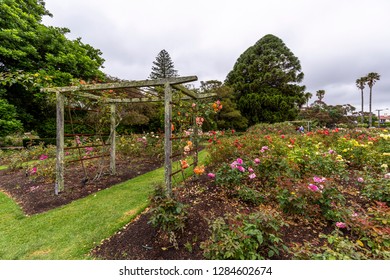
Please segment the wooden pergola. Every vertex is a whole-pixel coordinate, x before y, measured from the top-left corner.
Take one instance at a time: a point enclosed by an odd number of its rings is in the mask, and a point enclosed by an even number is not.
[[[63,87],[45,88],[41,91],[56,93],[56,170],[55,193],[57,195],[64,190],[64,168],[65,164],[64,155],[64,106],[65,94],[70,94],[76,96],[102,101],[110,105],[111,111],[110,154],[110,169],[112,174],[116,174],[115,165],[116,147],[115,143],[116,131],[115,133],[116,123],[116,104],[121,103],[158,102],[164,102],[164,129],[165,171],[165,184],[167,189],[167,193],[170,197],[172,190],[172,142],[171,144],[172,134],[171,126],[172,120],[172,101],[173,89],[180,91],[185,95],[182,99],[197,99],[215,96],[213,93],[205,94],[198,94],[181,85],[190,82],[197,81],[197,76],[189,76],[185,77],[180,77],[151,80],[145,80],[99,84],[92,84]],[[139,88],[144,87],[164,87],[164,97],[152,96],[137,98],[103,98],[90,92],[120,89]],[[196,129],[193,136],[197,137]]]

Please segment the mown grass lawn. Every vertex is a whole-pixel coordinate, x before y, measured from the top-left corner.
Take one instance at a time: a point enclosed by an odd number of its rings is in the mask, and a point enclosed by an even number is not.
[[[47,259],[51,260],[78,259],[90,259],[89,252],[102,240],[110,236],[141,213],[149,204],[149,196],[153,191],[154,185],[164,181],[164,168],[161,168],[86,197],[59,208],[44,213],[26,217],[19,206],[4,193],[0,192],[0,259],[9,259],[13,260],[22,259]],[[202,151],[199,155],[200,163],[206,159],[206,153]]]

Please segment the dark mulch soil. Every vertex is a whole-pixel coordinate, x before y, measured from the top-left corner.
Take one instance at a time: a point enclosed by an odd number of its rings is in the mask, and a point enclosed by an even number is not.
[[[99,179],[94,180],[95,176],[99,173],[96,166],[87,167],[86,170],[88,180],[85,184],[85,174],[83,168],[79,165],[67,166],[64,176],[65,180],[65,190],[58,195],[55,195],[54,188],[54,183],[42,177],[26,176],[25,170],[19,170],[11,172],[7,170],[0,170],[0,190],[6,193],[16,201],[27,215],[31,215],[43,212],[69,203],[74,200],[85,197],[90,194],[125,181],[162,166],[161,160],[157,159],[143,158],[137,158],[130,160],[118,160],[116,166],[116,175],[109,175],[108,167],[104,167]]]
[[[203,259],[203,253],[200,247],[200,243],[209,237],[208,226],[208,220],[213,220],[215,217],[222,216],[226,213],[236,211],[235,205],[225,199],[223,195],[215,189],[207,186],[207,176],[203,176],[195,180],[187,181],[185,186],[178,187],[173,191],[176,199],[188,205],[188,217],[186,226],[184,232],[177,235],[177,241],[179,249],[175,249],[169,241],[168,236],[162,232],[154,228],[148,223],[150,214],[147,210],[137,219],[122,229],[115,235],[106,240],[92,252],[93,256],[100,259],[114,259],[165,260],[194,260]]]
[[[188,205],[188,219],[184,232],[177,236],[178,249],[174,248],[170,242],[168,236],[148,223],[151,214],[147,211],[112,236],[105,240],[90,253],[92,257],[98,259],[130,259],[153,260],[164,259],[183,260],[190,259],[195,260],[204,258],[200,244],[210,236],[208,221],[212,220],[216,217],[223,216],[227,213],[250,212],[259,210],[259,208],[241,203],[213,185],[207,175],[203,175],[198,178],[193,178],[187,181],[184,186],[178,187],[174,190],[175,197],[180,201]],[[117,161],[117,176],[103,176],[97,181],[90,180],[83,186],[82,181],[85,175],[80,167],[68,168],[65,175],[66,190],[58,196],[54,195],[54,183],[45,183],[44,178],[36,178],[26,177],[25,172],[21,170],[16,172],[0,171],[0,190],[6,193],[14,199],[28,215],[40,213],[65,204],[111,186],[117,183],[122,182],[161,166],[161,160],[153,159],[139,158],[132,161]],[[318,237],[319,233],[329,233],[334,229],[334,225],[327,224],[320,221],[306,220],[301,216],[287,218],[290,227],[283,227],[280,232],[285,245],[302,244],[306,241],[320,245],[322,241]],[[276,257],[280,259],[292,259],[288,254]],[[87,174],[95,175],[97,170],[89,170]]]

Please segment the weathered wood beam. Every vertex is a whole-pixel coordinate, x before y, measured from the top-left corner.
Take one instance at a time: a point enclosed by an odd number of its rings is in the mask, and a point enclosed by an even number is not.
[[[64,97],[62,93],[56,91],[56,123],[57,121],[56,128],[56,174],[55,191],[55,195],[57,195],[64,190]]]
[[[163,86],[166,84],[173,85],[191,82],[198,80],[197,76],[187,76],[185,77],[178,77],[162,79],[150,80],[145,80],[122,82],[114,83],[96,84],[84,85],[63,87],[45,88],[41,89],[41,91],[50,92],[65,92],[86,91],[105,90],[114,89],[131,88],[144,87],[159,86]]]
[[[172,100],[172,92],[170,84],[166,83],[165,87],[164,98],[165,98],[164,103],[165,111],[164,118],[164,122],[165,138],[164,142],[165,158],[165,168],[164,172],[165,176],[165,185],[168,197],[172,197],[172,180],[171,176],[172,172],[172,162],[171,158],[172,152],[172,145],[171,141],[172,133],[172,122],[171,124],[172,116],[172,108],[171,104]]]
[[[192,91],[181,85],[172,85],[172,87],[178,90],[179,90],[189,97],[190,97],[194,99],[196,99],[197,98],[196,93]]]
[[[155,97],[146,97],[142,98],[126,98],[116,99],[110,98],[105,100],[106,103],[134,103],[153,102],[163,102],[164,100],[163,98]]]
[[[217,96],[217,94],[215,93],[205,93],[203,94],[196,94],[196,99],[204,99]],[[185,100],[189,100],[193,99],[193,98],[186,96],[184,96],[184,97],[180,99]]]
[[[110,120],[111,124],[110,141],[110,170],[112,175],[115,175],[116,173],[116,104],[111,104],[110,108],[111,112]]]
[[[95,100],[101,100],[105,103],[134,103],[155,102],[163,102],[165,98],[155,97],[132,98],[117,98],[119,99],[111,98],[104,98],[90,93],[84,92],[74,92],[73,95],[87,98]],[[207,93],[205,94],[196,94],[195,97],[190,97],[186,94],[181,100],[201,99],[212,97],[217,95],[214,93]]]

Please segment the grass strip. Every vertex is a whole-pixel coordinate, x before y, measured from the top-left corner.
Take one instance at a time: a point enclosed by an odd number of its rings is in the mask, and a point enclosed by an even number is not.
[[[149,204],[149,199],[155,184],[164,182],[164,167],[158,169],[132,179],[73,202],[61,207],[44,213],[31,216],[25,216],[17,204],[5,194],[0,192],[0,259],[9,259],[14,260],[23,259],[73,260],[90,259],[89,252],[104,239],[112,235],[142,212]],[[199,163],[206,161],[206,153],[202,151],[199,155]]]

